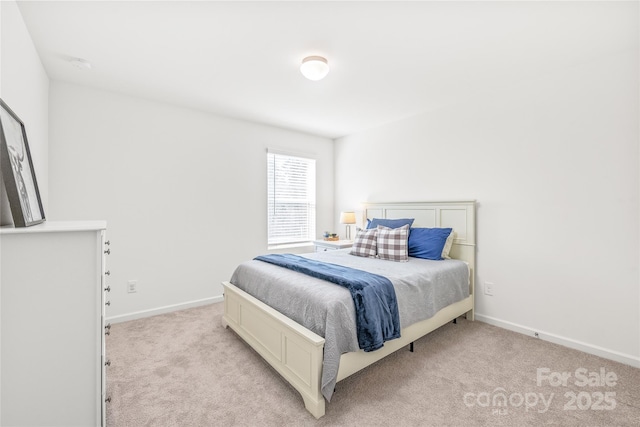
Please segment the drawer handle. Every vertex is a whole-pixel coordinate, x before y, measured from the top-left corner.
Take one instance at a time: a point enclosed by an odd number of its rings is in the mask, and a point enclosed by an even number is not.
[[[108,360],[104,363],[105,365],[106,366],[110,366],[111,364],[110,360]]]
[[[108,301],[104,304],[107,306],[110,306],[111,305],[110,301]]]
[[[110,270],[106,270],[108,271],[105,271],[105,275],[108,275],[106,276],[110,275]]]
[[[106,403],[110,403],[111,402],[111,398],[110,396],[106,398],[105,401]]]
[[[108,288],[104,288],[104,291],[109,292],[110,292],[111,288],[110,290],[110,286],[106,287]]]
[[[104,251],[105,254],[110,255],[110,249],[106,249],[108,250]]]
[[[109,323],[107,324],[106,324],[104,328],[106,329],[104,330],[110,330],[111,326],[111,324]]]
[[[103,243],[108,246],[109,244],[110,246],[110,241],[108,240]]]
[[[110,335],[110,331],[106,331],[105,334],[105,336]]]

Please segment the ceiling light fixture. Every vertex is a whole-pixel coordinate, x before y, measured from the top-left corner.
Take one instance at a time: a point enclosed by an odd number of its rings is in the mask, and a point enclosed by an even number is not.
[[[328,74],[329,70],[328,62],[324,57],[318,56],[308,56],[302,60],[300,68],[301,73],[308,79],[313,81],[317,81],[322,79]]]
[[[87,60],[80,58],[72,58],[71,60],[70,58],[70,63],[75,67],[79,69],[87,70],[91,69],[91,65]]]

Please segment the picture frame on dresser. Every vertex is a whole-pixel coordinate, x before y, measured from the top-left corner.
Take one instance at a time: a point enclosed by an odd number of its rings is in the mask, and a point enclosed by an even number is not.
[[[13,221],[15,227],[26,227],[44,222],[45,217],[27,138],[25,126],[22,121],[4,101],[0,98],[0,166],[2,170],[2,180],[6,192]]]

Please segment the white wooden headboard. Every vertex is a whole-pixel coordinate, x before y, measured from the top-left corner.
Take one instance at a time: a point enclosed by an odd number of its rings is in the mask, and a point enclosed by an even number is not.
[[[474,279],[476,268],[476,241],[475,201],[443,201],[396,203],[364,203],[363,218],[362,224],[366,224],[366,219],[379,218],[393,219],[406,218],[415,218],[412,227],[452,227],[455,233],[453,246],[450,253],[451,258],[463,260],[468,263],[470,268],[470,292],[474,292]]]

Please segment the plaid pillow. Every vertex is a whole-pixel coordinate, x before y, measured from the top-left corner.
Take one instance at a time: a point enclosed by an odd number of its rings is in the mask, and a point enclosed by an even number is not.
[[[364,257],[376,257],[377,250],[376,237],[379,229],[357,229],[357,233],[350,253],[353,255]]]
[[[408,240],[410,227],[408,224],[401,227],[393,229],[382,226],[378,226],[377,244],[378,250],[378,258],[392,261],[407,262],[408,260]]]

